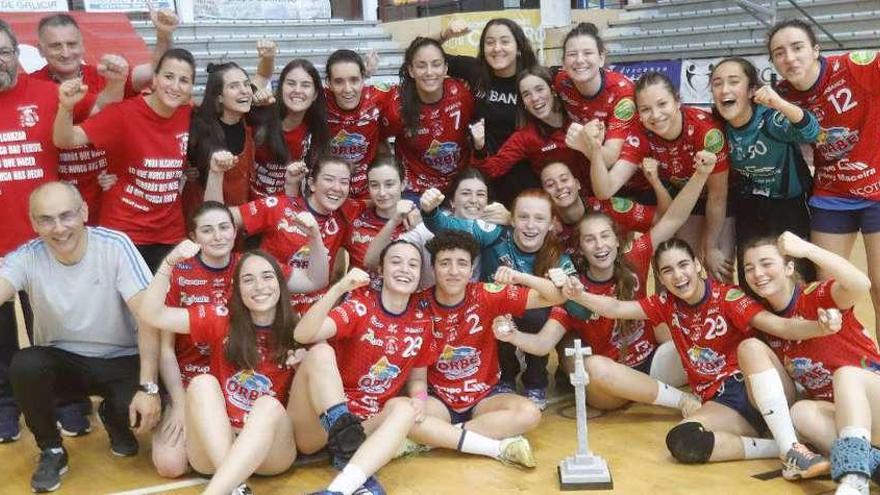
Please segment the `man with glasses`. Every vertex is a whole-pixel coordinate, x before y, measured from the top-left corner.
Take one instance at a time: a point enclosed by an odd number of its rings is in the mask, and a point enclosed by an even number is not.
[[[159,419],[160,409],[157,384],[158,342],[154,331],[138,330],[134,316],[151,278],[150,271],[129,238],[120,232],[98,227],[85,227],[88,208],[75,187],[66,182],[51,182],[37,187],[29,197],[29,221],[39,237],[26,243],[5,257],[0,267],[0,301],[8,301],[19,291],[27,292],[34,313],[34,345],[16,352],[9,369],[9,378],[18,404],[41,452],[31,483],[34,492],[52,491],[60,487],[60,475],[67,471],[67,454],[55,424],[54,400],[85,394],[101,396],[104,400],[98,410],[109,436],[112,454],[132,457],[139,449],[132,428],[139,432],[151,430]]]

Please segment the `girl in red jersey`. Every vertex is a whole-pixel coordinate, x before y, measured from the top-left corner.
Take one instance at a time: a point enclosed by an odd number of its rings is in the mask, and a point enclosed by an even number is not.
[[[381,134],[381,117],[386,113],[392,94],[389,88],[383,85],[365,85],[367,70],[362,57],[352,50],[340,49],[331,54],[326,63],[326,76],[327,86],[325,90],[328,117],[327,121],[330,131],[329,151],[330,155],[350,163],[353,167],[351,186],[351,197],[364,200],[368,194],[367,167],[377,158],[377,154],[386,154],[390,152],[385,139]]]
[[[702,463],[728,460],[777,457],[779,453],[776,443],[769,439],[755,438],[766,428],[759,412],[749,402],[743,377],[738,367],[736,349],[739,343],[750,336],[754,327],[768,334],[791,340],[804,340],[827,335],[836,331],[825,317],[820,322],[793,318],[782,318],[768,311],[744,294],[739,288],[701,277],[702,267],[689,245],[676,237],[656,245],[653,262],[664,290],[656,295],[634,301],[624,301],[587,292],[577,278],[571,277],[564,289],[572,300],[607,318],[631,320],[648,320],[653,327],[665,323],[670,329],[673,341],[687,373],[690,385],[703,401],[702,406],[671,430],[666,437],[666,444],[673,457],[684,463]]]
[[[395,153],[404,165],[407,175],[407,190],[418,194],[433,187],[445,191],[456,174],[469,162],[471,153],[468,130],[473,111],[473,98],[471,92],[464,83],[456,79],[446,77],[447,68],[444,51],[438,42],[429,38],[418,37],[408,46],[400,72],[400,83],[393,95],[393,99],[383,120],[388,135],[396,136]]]
[[[420,443],[503,459],[533,467],[535,462],[525,438],[496,441],[455,427],[448,423],[426,414],[427,392],[427,367],[437,359],[433,316],[426,293],[416,294],[422,262],[419,248],[405,241],[396,241],[385,247],[380,260],[383,283],[380,291],[361,291],[334,309],[334,303],[348,292],[368,284],[369,277],[359,269],[352,270],[303,316],[295,331],[296,341],[307,344],[328,340],[335,350],[337,360],[344,365],[339,370],[348,401],[347,408],[363,419],[368,438],[324,493],[339,493],[349,495],[392,458],[407,436]],[[314,449],[320,448],[326,440],[324,435],[316,435]]]
[[[564,70],[557,74],[553,86],[560,97],[571,120],[581,125],[595,120],[602,123],[606,130],[603,146],[603,157],[606,163],[614,163],[618,158],[624,142],[636,121],[636,112],[633,83],[623,75],[603,68],[607,52],[604,42],[594,24],[581,22],[567,33],[562,43],[563,51],[562,65]],[[631,184],[635,187],[640,187],[645,185],[637,179]]]
[[[867,276],[847,260],[806,241],[788,231],[777,238],[758,238],[746,244],[743,258],[746,281],[765,306],[782,316],[815,319],[823,310],[836,309],[842,316],[842,327],[840,333],[822,338],[800,341],[784,340],[770,336],[765,338],[766,344],[754,338],[740,344],[738,353],[743,372],[748,377],[751,395],[777,441],[780,453],[785,454],[783,474],[787,479],[809,478],[825,473],[829,467],[829,462],[798,442],[794,426],[803,437],[822,452],[829,453],[837,434],[834,424],[836,382],[832,386],[832,378],[841,367],[850,366],[872,370],[880,369],[880,358],[876,346],[854,314],[854,304],[869,291],[870,282]],[[806,284],[799,280],[794,265],[794,259],[805,258],[830,275],[826,281]],[[789,413],[789,403],[796,401],[794,382],[804,387],[806,399],[796,402]]]
[[[163,257],[184,235],[185,230],[179,191],[189,135],[192,91],[195,74],[195,61],[188,51],[176,48],[164,53],[156,67],[153,79],[153,90],[149,95],[129,99],[110,105],[80,125],[73,126],[70,109],[86,95],[87,90],[78,79],[67,81],[59,87],[59,111],[56,117],[53,137],[57,147],[68,148],[92,144],[106,151],[109,171],[120,178],[108,191],[103,192],[100,225],[122,231],[132,239],[151,269],[157,269]]]
[[[164,302],[169,286],[172,267],[197,253],[200,247],[191,241],[184,241],[170,253],[145,293],[142,316],[147,323],[168,332],[190,334],[193,341],[205,343],[211,355],[211,374],[201,374],[192,379],[186,391],[186,451],[189,462],[197,472],[213,474],[204,494],[248,493],[247,486],[240,487],[253,472],[268,475],[280,474],[290,467],[297,454],[292,422],[286,410],[295,363],[301,355],[294,354],[295,344],[291,330],[296,321],[286,301],[289,297],[281,267],[270,255],[258,251],[244,254],[233,272],[230,305],[201,304],[184,308],[167,307]]]
[[[585,126],[581,133],[585,152],[594,165],[590,169],[594,193],[600,198],[608,198],[619,190],[635,173],[645,158],[654,158],[659,164],[659,177],[670,192],[675,193],[685,184],[700,162],[708,161],[715,164],[714,172],[707,182],[705,201],[698,202],[690,219],[679,233],[689,244],[699,246],[705,258],[709,274],[719,280],[732,281],[734,240],[732,212],[727,208],[729,153],[722,124],[701,109],[681,105],[679,97],[667,76],[657,72],[649,72],[639,79],[635,91],[640,123],[629,136],[621,151],[620,159],[609,169],[605,166],[602,142],[603,128],[594,122]]]
[[[517,21],[505,18],[494,18],[486,22],[480,35],[476,57],[461,55],[448,55],[449,75],[466,81],[472,90],[475,100],[475,117],[485,123],[486,153],[495,155],[516,130],[519,101],[516,76],[519,72],[538,63],[530,41]],[[526,161],[519,161],[505,176],[492,181],[490,185],[498,201],[508,206],[519,192],[527,188],[538,187],[537,178]],[[442,43],[466,35],[471,31],[466,20],[453,19],[437,38]]]
[[[675,389],[686,381],[672,343],[666,343],[659,347],[654,332],[641,321],[617,321],[591,314],[579,305],[570,302],[553,309],[547,322],[537,334],[528,334],[517,331],[497,333],[499,339],[511,343],[531,354],[545,355],[566,336],[567,331],[575,332],[594,352],[584,362],[590,375],[588,402],[593,407],[606,410],[619,408],[633,401],[680,409],[684,417],[701,405],[696,397]],[[580,281],[588,291],[625,300],[644,298],[647,293],[648,273],[654,245],[670,239],[686,220],[712,170],[712,165],[704,164],[695,173],[657,223],[644,235],[637,238],[630,245],[617,233],[618,228],[610,217],[600,212],[588,212],[578,223],[579,249],[574,258],[581,274]],[[565,359],[561,364],[571,373],[571,360]],[[669,334],[658,340],[669,341]]]
[[[815,172],[812,195],[809,202],[811,212],[810,241],[845,258],[849,258],[858,232],[862,233],[866,250],[867,272],[872,284],[870,292],[875,314],[880,314],[880,202],[880,148],[876,147],[880,139],[880,58],[876,52],[855,52],[823,57],[810,24],[796,19],[779,22],[769,30],[767,48],[774,66],[785,80],[777,87],[780,96],[814,114],[821,128],[818,139],[812,146]],[[823,279],[829,276],[820,270],[819,277]],[[875,324],[875,331],[880,329],[879,319]]]
[[[326,149],[329,138],[327,123],[327,105],[318,72],[312,63],[304,59],[293,59],[282,69],[274,96],[275,104],[257,111],[251,116],[254,127],[254,140],[256,144],[255,165],[250,184],[250,200],[282,194],[285,187],[285,169],[290,162],[304,162],[309,170],[314,167],[319,157]],[[300,186],[298,182],[287,187],[296,189]],[[258,85],[264,82],[264,78],[255,78]]]
[[[314,255],[307,244],[308,235],[295,225],[295,217],[301,212],[310,212],[316,218],[330,261],[334,267],[339,249],[351,232],[351,222],[366,209],[363,203],[348,199],[350,179],[350,165],[331,158],[319,159],[307,178],[310,194],[306,197],[282,194],[266,197],[231,209],[236,225],[242,227],[250,234],[262,234],[261,247],[276,258],[281,264],[292,268],[307,269]],[[232,164],[228,161],[224,163],[213,163],[206,187],[206,199],[222,200],[221,184],[224,170]],[[294,294],[292,302],[301,313],[322,295],[321,290],[305,294]]]

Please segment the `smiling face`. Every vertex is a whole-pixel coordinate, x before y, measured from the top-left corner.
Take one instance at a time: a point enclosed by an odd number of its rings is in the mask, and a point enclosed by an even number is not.
[[[762,298],[768,299],[780,294],[791,294],[790,279],[794,272],[794,264],[785,260],[780,254],[776,245],[765,244],[747,249],[743,256],[745,279],[752,291]]]
[[[30,206],[30,216],[32,227],[56,258],[63,260],[78,260],[84,252],[87,241],[87,231],[85,227],[85,223],[88,217],[88,209],[86,204],[65,186],[59,183],[55,183],[47,186],[34,193]]]
[[[451,204],[453,215],[460,218],[471,219],[478,219],[482,214],[488,202],[488,189],[486,184],[481,180],[474,178],[461,180],[456,189]]]
[[[534,75],[530,75],[522,78],[519,84],[519,89],[523,104],[528,112],[538,119],[545,120],[554,112],[554,94],[547,82],[543,79]]]
[[[563,59],[562,61],[564,69],[575,84],[584,84],[590,82],[599,76],[600,69],[604,66],[605,60],[605,55],[599,51],[596,41],[593,37],[586,35],[571,37],[564,47]]]
[[[317,92],[321,89],[316,87],[312,78],[306,70],[301,67],[295,67],[287,72],[282,82],[281,93],[285,107],[292,113],[303,113],[308,110],[317,97]]]
[[[670,140],[676,138],[681,131],[682,117],[679,102],[673,94],[662,84],[651,84],[636,94],[637,108],[641,122],[647,129],[664,138]]]
[[[383,290],[388,290],[395,293],[408,295],[414,293],[418,286],[419,282],[422,261],[420,251],[410,243],[400,242],[390,246],[386,251],[382,263],[381,272],[383,279]]]
[[[819,47],[811,43],[808,34],[802,29],[795,27],[786,27],[776,32],[770,42],[770,57],[778,73],[796,88],[800,90],[808,90],[818,78],[819,72]]]
[[[356,62],[342,61],[332,65],[328,77],[328,86],[334,97],[336,104],[343,110],[349,111],[354,109],[360,104],[364,83],[364,79],[359,66]]]
[[[715,107],[720,115],[727,121],[739,126],[745,118],[746,122],[752,115],[752,104],[751,99],[755,91],[749,87],[749,80],[739,63],[733,62],[727,62],[715,67],[710,83]]]
[[[439,251],[434,258],[434,271],[436,283],[439,289],[449,295],[457,295],[463,293],[470,279],[473,269],[473,261],[469,252],[464,249],[457,248]]]
[[[309,178],[309,184],[312,194],[309,198],[311,206],[320,213],[327,214],[336,210],[344,203],[349,195],[351,170],[347,164],[335,161],[328,161],[319,165],[319,169],[314,177]]]
[[[232,220],[226,211],[219,209],[211,209],[198,216],[195,220],[195,228],[191,234],[193,239],[201,248],[201,252],[206,258],[216,261],[228,259],[234,245],[236,230]]]
[[[193,89],[193,68],[185,61],[173,58],[166,58],[153,78],[153,94],[163,106],[169,109],[175,109],[190,102]]]
[[[495,23],[485,28],[483,46],[486,63],[497,77],[512,77],[516,72],[518,47],[514,36],[510,29],[503,24]]]
[[[45,58],[52,73],[63,80],[79,76],[84,51],[81,32],[75,25],[59,25],[57,26],[45,26],[39,33],[38,49],[41,56]]]
[[[221,109],[223,117],[236,120],[250,111],[253,99],[253,92],[250,81],[247,75],[243,70],[236,68],[232,68],[223,72],[223,86],[221,94],[218,97],[218,103]]]
[[[261,256],[253,255],[243,259],[238,281],[240,293],[244,306],[253,313],[265,314],[274,312],[280,298],[280,282],[271,264]]]
[[[557,162],[558,163],[552,163],[544,167],[541,172],[541,179],[543,190],[549,194],[556,208],[564,209],[574,204],[579,198],[579,192],[581,188],[579,181],[573,176],[569,168],[566,164]]]
[[[602,216],[595,216],[580,222],[579,229],[579,246],[582,253],[591,269],[603,274],[614,267],[619,246],[619,242],[616,234],[608,219]]]
[[[704,290],[704,283],[700,275],[702,268],[700,262],[683,249],[675,247],[662,252],[657,259],[657,269],[661,283],[671,294],[691,304],[698,302],[702,297]]]
[[[368,189],[370,197],[373,201],[378,211],[390,211],[395,209],[398,201],[400,200],[403,188],[403,184],[396,168],[390,165],[382,165],[370,169],[368,176]]]
[[[529,253],[537,252],[542,246],[552,223],[552,210],[551,203],[545,199],[536,197],[520,197],[515,200],[512,223],[514,242],[520,250]]]
[[[435,46],[429,44],[417,49],[413,56],[412,64],[408,67],[409,75],[414,79],[417,90],[421,99],[428,101],[433,101],[442,95],[443,83],[447,70],[447,65],[443,52]]]

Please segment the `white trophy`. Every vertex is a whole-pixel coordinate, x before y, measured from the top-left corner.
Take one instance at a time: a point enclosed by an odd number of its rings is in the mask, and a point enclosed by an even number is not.
[[[559,463],[558,470],[561,490],[604,490],[613,489],[613,481],[606,461],[589,450],[587,420],[586,393],[586,386],[589,382],[584,363],[584,357],[591,354],[591,347],[582,347],[580,339],[575,339],[573,348],[565,348],[565,355],[574,357],[574,372],[569,375],[571,383],[575,390],[575,400],[576,408],[578,449],[574,456],[567,457]]]

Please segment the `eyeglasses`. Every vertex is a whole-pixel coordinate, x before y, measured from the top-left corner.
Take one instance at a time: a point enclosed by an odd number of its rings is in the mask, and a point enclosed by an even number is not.
[[[3,48],[5,49],[0,49],[0,60],[9,61],[13,59],[16,55],[16,50],[15,50],[8,48]]]
[[[54,227],[58,221],[64,226],[70,226],[75,224],[79,219],[79,215],[82,209],[82,205],[74,210],[69,210],[61,213],[60,215],[56,216],[43,215],[36,217],[35,222],[38,227],[46,229]]]

